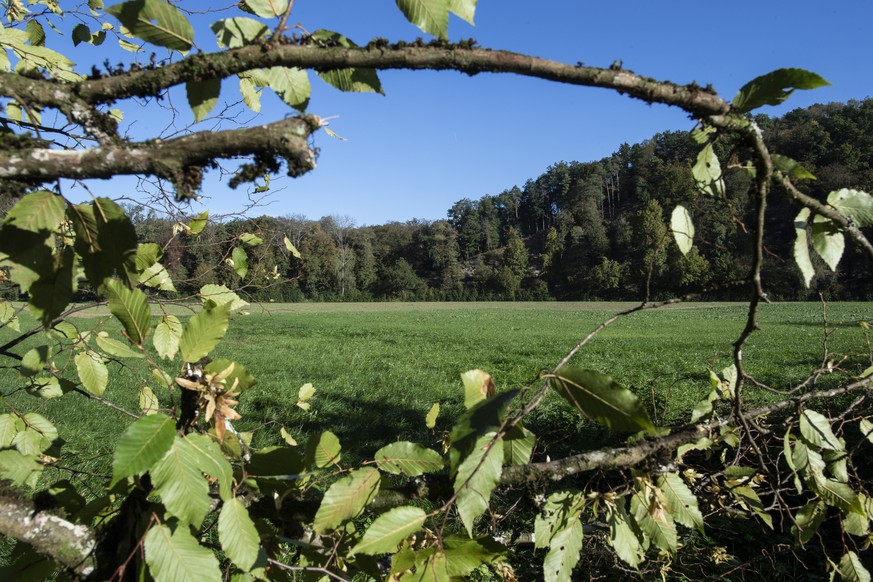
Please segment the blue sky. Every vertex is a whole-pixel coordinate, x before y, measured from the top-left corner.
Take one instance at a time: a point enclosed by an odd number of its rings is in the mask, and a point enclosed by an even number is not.
[[[380,75],[386,95],[340,93],[312,75],[313,94],[308,111],[324,117],[338,116],[329,127],[349,141],[340,141],[319,133],[315,143],[321,150],[317,169],[301,178],[276,177],[269,203],[255,214],[303,214],[313,219],[332,214],[348,215],[359,224],[443,218],[454,201],[497,193],[541,174],[552,162],[597,160],[614,152],[620,144],[638,142],[660,131],[689,129],[694,125],[683,112],[660,105],[651,105],[599,89],[572,87],[507,75],[484,74],[473,77],[450,72],[381,71]],[[480,0],[474,27],[454,17],[450,23],[450,39],[476,38],[482,47],[506,49],[570,63],[607,66],[617,59],[636,73],[681,83],[710,83],[729,100],[745,81],[780,67],[803,67],[823,75],[834,86],[795,94],[784,106],[761,110],[772,115],[819,102],[844,101],[873,95],[873,54],[867,29],[873,20],[873,4],[866,0],[770,2],[764,1],[705,2],[680,0],[552,1]],[[298,0],[290,21],[311,30],[322,28],[339,31],[362,45],[374,37],[409,40],[425,35],[408,23],[391,0]],[[216,214],[240,209],[246,193],[230,191],[215,175],[206,184],[206,205]],[[286,105],[265,93],[264,108],[258,122],[271,121],[293,113]],[[136,121],[134,133],[157,126],[137,105],[123,105],[127,121]],[[195,23],[198,47],[215,51],[210,30]],[[98,186],[98,193],[120,194],[132,184],[127,180]],[[225,84],[221,98],[239,99],[232,85]],[[174,101],[184,105],[184,94],[176,91]],[[101,61],[107,53],[94,51]],[[212,15],[204,24],[224,15]]]

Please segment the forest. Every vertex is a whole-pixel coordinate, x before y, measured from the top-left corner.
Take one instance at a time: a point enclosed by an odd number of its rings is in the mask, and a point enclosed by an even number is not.
[[[205,284],[223,284],[259,301],[635,300],[693,294],[707,300],[744,299],[743,287],[729,283],[743,280],[749,271],[750,178],[728,138],[715,145],[724,166],[722,199],[701,193],[692,171],[699,147],[690,132],[662,132],[639,144],[622,144],[613,155],[595,162],[556,162],[537,177],[495,195],[459,199],[448,211],[446,219],[409,221],[357,227],[352,216],[327,216],[315,221],[299,215],[205,221],[198,237],[187,237],[181,225],[191,217],[167,218],[166,214],[143,206],[129,208],[141,241],[156,241],[166,249],[163,261],[181,296],[193,294]],[[811,178],[800,182],[804,191],[820,199],[840,186],[869,191],[873,186],[873,98],[794,110],[779,118],[755,116],[772,151],[797,161]],[[873,274],[857,248],[847,248],[837,273],[829,271],[816,256],[818,273],[807,290],[791,254],[795,237],[792,207],[776,197],[768,208],[764,272],[771,298],[800,301],[823,293],[831,300],[870,300]],[[670,242],[669,212],[677,203],[688,207],[699,232],[706,233],[685,256]]]

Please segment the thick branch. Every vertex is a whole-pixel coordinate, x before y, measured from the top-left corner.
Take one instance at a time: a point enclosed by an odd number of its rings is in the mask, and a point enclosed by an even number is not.
[[[85,526],[75,524],[55,515],[42,511],[36,511],[30,502],[13,494],[0,492],[0,534],[28,543],[40,554],[51,558],[68,570],[81,577],[87,577],[94,572],[96,563],[93,554],[96,544],[94,533]]]
[[[131,72],[73,84],[42,80],[24,79],[16,74],[0,73],[0,95],[7,96],[13,90],[24,98],[50,106],[57,106],[69,98],[77,98],[94,105],[131,97],[155,96],[166,88],[192,81],[226,77],[248,70],[278,66],[323,70],[331,70],[353,67],[378,69],[453,70],[471,74],[485,72],[510,73],[574,85],[602,87],[615,90],[649,102],[658,102],[681,107],[696,116],[728,114],[730,106],[713,92],[693,84],[687,86],[646,78],[620,68],[602,68],[572,65],[511,52],[454,46],[408,45],[371,46],[360,48],[326,47],[307,45],[253,45],[215,53],[193,55],[177,63],[151,70]]]
[[[315,168],[314,155],[308,144],[309,135],[319,127],[318,119],[310,116],[300,116],[265,125],[249,128],[216,132],[203,131],[167,141],[158,140],[114,146],[76,150],[34,149],[11,153],[0,152],[0,178],[52,180],[58,178],[85,179],[108,179],[118,175],[152,175],[177,181],[193,168],[207,167],[216,159],[248,155],[283,156],[288,163],[288,173],[293,176],[301,175]]]

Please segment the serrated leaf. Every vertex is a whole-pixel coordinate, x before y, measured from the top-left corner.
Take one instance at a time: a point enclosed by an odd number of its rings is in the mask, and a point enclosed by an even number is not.
[[[132,350],[127,344],[107,336],[100,334],[96,334],[96,342],[99,348],[108,355],[120,358],[135,358],[140,359],[146,357],[143,353],[138,351]]]
[[[457,507],[459,515],[469,534],[472,539],[474,521],[487,509],[489,500],[492,492],[498,483],[502,474],[503,448],[503,439],[498,439],[491,444],[496,433],[489,433],[477,439],[471,453],[460,463],[454,482],[454,490],[457,495]]]
[[[800,420],[800,431],[801,435],[808,443],[825,450],[840,451],[844,450],[844,446],[834,434],[831,428],[830,422],[825,416],[811,409],[805,409],[801,415]]]
[[[196,235],[201,233],[204,229],[208,223],[208,210],[199,214],[193,218],[191,220],[187,226],[188,226],[187,232],[192,235]]]
[[[504,463],[510,465],[524,465],[529,463],[536,442],[536,438],[534,434],[519,423],[507,432],[504,436]]]
[[[775,154],[771,154],[771,158],[776,168],[784,174],[794,180],[803,180],[807,179],[814,180],[817,178],[796,161],[786,156]]]
[[[151,467],[150,472],[155,492],[160,496],[164,506],[170,515],[174,516],[184,523],[192,524],[198,529],[210,508],[209,486],[197,465],[197,453],[184,438],[176,436],[171,447],[161,459]]]
[[[794,222],[796,235],[794,246],[794,257],[803,277],[805,285],[808,289],[815,272],[811,259],[809,249],[807,230],[807,224],[809,219],[810,213],[809,209],[803,208],[796,217]]]
[[[548,548],[553,538],[557,532],[567,529],[573,521],[578,521],[585,504],[584,494],[576,490],[561,490],[552,493],[547,499],[542,509],[535,519],[534,526],[534,534],[535,549]]]
[[[756,78],[742,87],[732,102],[733,109],[739,113],[748,112],[764,105],[777,105],[783,102],[797,89],[807,90],[829,85],[827,81],[815,73],[797,68],[782,68]]]
[[[195,123],[200,121],[206,117],[216,105],[220,94],[221,84],[221,78],[213,78],[200,81],[188,81],[186,84],[186,93],[189,105],[194,116]]]
[[[245,507],[238,499],[234,498],[224,503],[219,517],[218,524],[219,539],[221,546],[228,558],[238,567],[245,572],[249,571],[255,563],[258,557],[260,537]]]
[[[572,572],[580,557],[584,530],[580,521],[576,519],[571,522],[570,526],[556,533],[552,539],[543,565],[544,581],[549,582],[558,582],[572,579]]]
[[[841,558],[838,571],[841,577],[847,582],[870,582],[871,578],[869,571],[865,568],[857,554],[853,551],[850,551]]]
[[[440,405],[438,401],[432,405],[426,416],[426,427],[431,430],[435,428],[437,419],[439,415],[440,409]]]
[[[447,38],[449,3],[445,0],[396,0],[397,5],[406,17],[408,21],[419,28],[424,32],[440,38]]]
[[[461,376],[465,392],[465,407],[468,409],[494,395],[495,391],[495,386],[490,374],[478,369],[465,372]]]
[[[714,196],[720,195],[724,190],[724,184],[719,159],[715,153],[711,143],[707,143],[698,154],[696,162],[692,169],[692,173],[698,188],[702,192]]]
[[[474,18],[477,0],[450,0],[449,9],[453,13],[470,24],[474,24]]]
[[[317,438],[313,437],[308,438],[306,454],[308,462],[314,463],[316,467],[322,468],[335,463],[338,463],[341,457],[341,446],[338,437],[330,431],[324,431]]]
[[[830,268],[832,271],[836,271],[837,266],[843,254],[845,246],[845,241],[844,236],[837,225],[828,219],[822,216],[816,215],[813,220],[812,231],[812,244],[814,249]]]
[[[395,552],[399,543],[414,533],[420,530],[426,518],[426,512],[418,507],[402,506],[392,509],[375,519],[367,529],[359,543],[349,552],[349,556],[358,553],[372,555]]]
[[[92,352],[81,352],[75,358],[75,362],[79,379],[87,391],[97,396],[102,396],[108,384],[108,370],[99,355]]]
[[[588,417],[616,431],[625,432],[651,431],[655,428],[644,406],[634,394],[616,382],[611,377],[596,371],[572,367],[563,367],[550,382],[552,387],[575,408]]]
[[[820,501],[813,501],[800,508],[794,517],[794,524],[791,529],[797,543],[801,546],[805,545],[815,534],[826,516],[826,505]]]
[[[194,31],[191,25],[183,13],[170,4],[161,0],[131,0],[121,4],[117,4],[106,8],[106,12],[114,16],[128,29],[129,33],[135,37],[155,45],[179,51],[189,51],[193,44]]]
[[[690,251],[693,245],[693,239],[695,232],[693,224],[690,215],[685,207],[681,205],[677,205],[671,216],[671,230],[680,252],[685,256]]]
[[[200,545],[189,532],[187,526],[181,524],[172,529],[163,523],[152,527],[144,537],[145,560],[149,567],[149,572],[156,582],[177,582],[183,580],[203,582],[222,582],[222,577],[218,561],[212,551]]]
[[[232,259],[232,265],[234,270],[241,279],[244,279],[248,271],[248,256],[246,252],[243,248],[238,246],[233,249],[231,257]]]
[[[632,567],[636,568],[644,560],[644,551],[637,533],[631,524],[630,519],[625,510],[625,497],[617,500],[616,508],[609,515],[608,524],[610,529],[609,542],[619,558]]]
[[[210,27],[215,34],[217,43],[220,48],[237,48],[260,41],[269,36],[270,30],[266,25],[256,20],[245,17],[237,17],[219,20],[211,24]]]
[[[816,483],[816,489],[820,496],[828,505],[837,507],[845,513],[853,511],[860,513],[864,513],[864,508],[859,497],[849,485],[830,479],[819,479]]]
[[[315,387],[310,383],[306,383],[299,388],[298,395],[298,400],[304,402],[308,400],[313,397],[316,391]]]
[[[218,305],[229,304],[231,312],[235,311],[249,305],[246,301],[242,300],[237,294],[223,285],[207,284],[200,289],[200,295],[203,302],[211,301]]]
[[[634,520],[642,532],[649,537],[656,546],[665,552],[675,555],[678,545],[677,532],[673,517],[664,506],[660,491],[649,482],[648,486],[643,486],[634,491],[631,498],[631,513]]]
[[[124,478],[146,472],[172,447],[176,433],[174,420],[161,413],[142,417],[129,426],[118,442],[113,457],[113,472],[112,485]]]
[[[9,480],[15,485],[24,485],[35,486],[43,469],[43,465],[39,463],[36,455],[25,455],[14,449],[0,451],[0,479]]]
[[[433,450],[416,443],[402,441],[390,444],[378,450],[375,455],[375,461],[380,470],[393,474],[401,474],[411,477],[416,477],[426,473],[432,473],[440,471],[445,465],[441,455]]]
[[[135,345],[142,346],[148,334],[150,326],[150,311],[146,295],[138,289],[129,289],[120,281],[112,279],[105,282],[109,293],[108,309],[121,323],[130,341]]]
[[[207,435],[191,433],[185,436],[196,456],[196,463],[199,470],[209,475],[218,481],[220,498],[225,502],[233,498],[232,488],[233,484],[233,470],[230,464],[224,456],[218,444]]]
[[[180,340],[183,330],[183,326],[177,317],[172,315],[165,315],[157,325],[153,337],[153,344],[159,356],[165,359],[173,360],[178,350]]]
[[[375,496],[379,489],[380,475],[378,471],[370,467],[364,467],[354,471],[336,482],[326,491],[313,522],[313,529],[320,534],[337,527],[360,514],[363,509]]]
[[[51,356],[51,351],[49,345],[43,345],[31,349],[26,352],[22,358],[19,368],[20,373],[26,377],[34,376],[43,371]]]
[[[41,24],[36,19],[32,19],[27,21],[25,28],[29,41],[32,46],[45,46],[45,31]]]
[[[247,7],[254,13],[260,17],[265,18],[272,18],[283,14],[287,8],[288,2],[287,0],[246,0]]]
[[[271,89],[287,104],[301,111],[305,111],[308,104],[311,92],[311,87],[306,70],[294,67],[272,67],[263,70],[264,77],[268,82]]]
[[[699,509],[697,499],[678,473],[665,473],[658,479],[658,487],[664,495],[667,510],[671,512],[675,521],[689,528],[695,528],[704,534],[704,524],[703,517]]]
[[[22,230],[34,232],[42,231],[57,232],[64,219],[66,206],[63,197],[45,190],[41,190],[26,195],[11,208],[2,223],[11,225]]]
[[[255,88],[256,86],[249,77],[243,74],[239,74],[239,88],[245,104],[255,113],[259,113],[261,109],[260,96],[261,98],[261,91]]]
[[[863,228],[873,226],[873,197],[866,192],[850,189],[841,189],[830,193],[827,199],[827,203],[838,211],[847,218],[853,221],[858,228]]]
[[[139,403],[140,409],[144,415],[152,415],[158,413],[159,402],[156,396],[149,386],[142,386],[139,391]]]
[[[139,278],[140,283],[152,288],[155,288],[164,291],[175,292],[176,289],[169,273],[163,265],[159,263],[155,263],[142,272]]]
[[[322,71],[317,71],[318,76],[332,86],[342,91],[351,92],[366,92],[383,93],[380,80],[375,69],[363,68],[345,68]],[[339,46],[347,48],[353,48],[358,47],[354,42],[343,35],[329,30],[319,29],[310,34],[313,41],[324,43],[330,46]]]
[[[179,341],[179,351],[184,362],[195,362],[208,355],[223,338],[227,330],[229,322],[230,302],[210,308],[204,308],[188,320]]]

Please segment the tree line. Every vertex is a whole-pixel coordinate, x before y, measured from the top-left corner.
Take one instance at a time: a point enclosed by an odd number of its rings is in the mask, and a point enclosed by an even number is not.
[[[210,221],[197,237],[185,237],[173,220],[143,207],[131,209],[140,240],[155,240],[165,248],[164,262],[180,294],[194,293],[204,284],[221,284],[248,292],[252,299],[265,301],[476,300],[635,300],[698,293],[708,300],[741,299],[743,291],[728,284],[745,278],[749,271],[750,223],[752,178],[734,151],[739,145],[727,139],[717,144],[718,155],[723,161],[723,200],[699,192],[692,170],[699,147],[690,132],[663,132],[635,145],[622,144],[614,154],[595,162],[556,162],[539,176],[495,195],[460,199],[448,210],[446,219],[393,222],[372,226],[357,226],[350,216],[328,216],[314,221],[300,215]],[[873,98],[795,110],[779,118],[755,116],[772,150],[795,160],[815,178],[803,181],[805,191],[821,200],[840,184],[868,192],[873,186]],[[776,197],[768,208],[764,271],[771,297],[797,301],[823,291],[832,299],[869,299],[873,273],[855,248],[849,247],[837,273],[821,268],[809,291],[804,288],[800,271],[791,257],[795,236],[792,207]],[[670,242],[669,211],[679,203],[688,208],[699,231],[706,233],[685,256]],[[255,234],[264,244],[246,247],[247,268],[243,278],[234,266],[233,252],[247,234]]]

